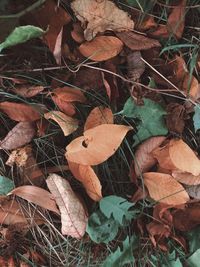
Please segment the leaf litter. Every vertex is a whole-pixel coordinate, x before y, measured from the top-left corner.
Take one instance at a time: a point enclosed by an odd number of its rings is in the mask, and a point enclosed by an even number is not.
[[[62,1],[38,1],[20,13],[15,30],[6,23],[11,32],[2,32],[1,40],[0,115],[1,126],[0,131],[0,219],[1,225],[0,234],[7,232],[11,236],[15,234],[9,227],[17,228],[22,223],[26,229],[26,234],[20,232],[20,238],[33,233],[34,245],[38,250],[26,249],[21,255],[37,265],[38,258],[44,259],[41,250],[49,258],[47,246],[41,236],[45,233],[45,240],[51,239],[53,248],[58,248],[57,243],[62,244],[64,236],[69,236],[69,245],[66,252],[68,259],[62,252],[52,249],[52,267],[71,262],[75,265],[87,266],[88,250],[92,253],[89,257],[92,265],[112,266],[130,264],[137,266],[166,266],[165,262],[182,267],[187,262],[194,264],[199,247],[191,255],[187,254],[189,244],[185,232],[195,230],[200,223],[199,205],[200,193],[199,127],[199,56],[197,26],[192,12],[200,12],[185,0],[173,1],[169,5],[156,1],[149,3],[144,1],[74,0],[67,5]],[[6,258],[0,253],[2,264],[22,265],[22,260],[12,253],[10,258]],[[73,257],[80,249],[80,241],[85,253],[79,253],[79,262]],[[151,263],[147,263],[142,256],[136,256],[138,251],[143,251]],[[91,248],[85,250],[85,243],[91,244]],[[0,242],[0,246],[4,251],[5,243]],[[55,236],[63,239],[54,241]],[[172,242],[178,247],[175,251]],[[103,255],[102,262],[97,258]],[[149,246],[143,245],[145,239]],[[17,246],[17,240],[12,242]]]

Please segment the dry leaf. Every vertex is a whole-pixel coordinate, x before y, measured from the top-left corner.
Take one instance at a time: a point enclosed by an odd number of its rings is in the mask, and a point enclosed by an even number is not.
[[[25,185],[16,188],[9,193],[8,195],[15,195],[35,204],[45,209],[47,209],[54,212],[58,214],[60,214],[58,208],[57,210],[55,199],[54,201],[54,196],[50,193],[48,191],[36,186],[29,185]]]
[[[50,174],[47,179],[46,181],[49,189],[55,198],[56,202],[59,207],[61,213],[61,217],[62,227],[61,231],[63,235],[69,235],[78,239],[82,238],[85,233],[87,221],[88,219],[84,208],[83,205],[73,191],[68,181],[61,177],[61,176],[54,174]]]
[[[185,108],[184,106],[177,103],[169,103],[166,108],[167,114],[166,120],[167,128],[172,132],[176,132],[180,134],[182,134],[183,131],[185,126],[185,120],[187,117],[186,113]]]
[[[67,102],[76,102],[85,103],[86,101],[86,99],[82,91],[78,89],[72,87],[66,86],[65,87],[57,88],[53,90],[53,94],[61,100]]]
[[[116,37],[110,36],[99,36],[89,42],[85,42],[79,46],[79,50],[82,55],[94,61],[104,61],[114,57],[120,53],[123,47],[123,43]]]
[[[67,151],[65,155],[68,161],[71,161],[79,164],[86,165],[97,165],[108,159],[111,155],[112,156],[120,145],[128,131],[132,129],[132,127],[121,125],[104,124],[97,126],[84,132],[84,136],[79,137],[73,140],[66,148]]]
[[[123,43],[132,50],[137,51],[138,49],[138,51],[150,49],[154,47],[159,47],[161,46],[159,42],[156,40],[145,36],[140,34],[135,33],[131,31],[127,31],[129,32],[121,32],[116,34],[118,38],[120,38]]]
[[[162,144],[162,142],[167,138],[164,136],[160,136],[156,137],[152,137],[140,144],[137,150],[136,151],[134,161],[134,167],[136,175],[136,176],[140,176],[142,172],[143,173],[146,172],[152,168],[156,163],[156,162],[155,158],[151,155],[151,152],[156,148]]]
[[[44,117],[47,119],[51,119],[55,121],[61,128],[65,136],[67,136],[71,134],[72,133],[77,130],[78,126],[78,120],[72,118],[59,111],[51,111],[49,112],[44,114]]]
[[[128,78],[132,80],[133,81],[137,81],[144,72],[145,70],[145,64],[142,60],[141,58],[142,56],[140,52],[141,51],[135,51],[137,52],[133,52],[127,55],[127,59],[128,73]]]
[[[73,31],[71,31],[71,35],[74,40],[78,43],[81,43],[85,41],[84,34],[83,30],[80,24],[81,23],[73,23]]]
[[[150,173],[143,173],[144,183],[148,190],[151,198],[162,203],[169,205],[178,205],[186,203],[189,199],[189,197],[183,186],[176,181],[171,175],[160,173],[152,172],[148,172]]]
[[[176,172],[176,170],[172,172],[172,176],[178,181],[181,183],[188,185],[196,185],[200,184],[200,175],[195,176],[190,173],[178,171],[178,169]]]
[[[29,84],[22,84],[24,85],[19,85],[13,88],[12,91],[14,91],[16,94],[21,96],[25,98],[30,98],[35,96],[44,90],[44,87],[42,86],[32,86],[34,85],[30,86]]]
[[[62,49],[62,43],[63,31],[63,27],[62,27],[56,39],[55,48],[54,46],[53,54],[57,64],[60,65],[61,65]]]
[[[5,196],[0,196],[0,223],[3,224],[9,225],[19,223],[23,223],[27,224],[27,221],[20,208],[20,205],[16,201]]]
[[[182,172],[188,172],[196,176],[200,174],[200,161],[197,157],[193,151],[182,139],[178,140],[173,139],[169,141],[169,142],[165,147],[157,149],[153,152],[153,156],[158,160],[159,164],[162,168],[172,170],[170,171],[178,170]]]
[[[117,7],[112,1],[106,0],[101,1],[87,0],[76,0],[72,2],[71,6],[77,17],[84,25],[87,21],[87,27],[85,31],[84,30],[85,39],[89,41],[93,39],[99,32],[104,32],[107,30],[117,31],[118,32],[126,30],[132,30],[134,27],[134,23],[129,17],[127,13]]]
[[[70,171],[71,171],[74,177],[82,183],[85,188],[88,195],[95,201],[100,201],[100,200],[102,197],[102,191],[101,193],[102,188],[99,180],[97,176],[91,166],[83,165],[78,164],[71,162],[68,161]]]
[[[0,110],[2,110],[2,112],[6,113],[8,117],[15,121],[34,121],[40,119],[42,110],[42,106],[36,105],[33,106],[21,103],[17,103],[11,102],[5,101],[7,102],[1,102],[0,105]]]
[[[113,114],[111,110],[111,109],[102,106],[98,106],[93,109],[88,116],[84,126],[84,131],[89,130],[87,129],[93,128],[99,125],[104,124],[113,124],[114,122]]]
[[[185,186],[185,190],[187,191],[188,195],[196,199],[199,199],[200,201],[200,186],[199,184],[197,185],[189,185]]]
[[[57,107],[65,114],[68,116],[72,116],[75,115],[76,112],[74,104],[73,104],[69,102],[64,101],[58,97],[56,96],[52,96],[52,99]]]
[[[33,138],[36,133],[35,125],[33,123],[29,122],[19,122],[7,135],[0,143],[0,149],[4,149],[11,150],[16,149],[20,147],[29,143]]]

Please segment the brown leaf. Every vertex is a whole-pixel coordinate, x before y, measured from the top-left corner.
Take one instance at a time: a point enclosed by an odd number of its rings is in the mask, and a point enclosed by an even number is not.
[[[53,90],[53,94],[59,98],[61,100],[67,102],[76,102],[85,103],[86,101],[86,99],[82,91],[78,89],[72,87],[66,86],[65,87],[57,88]]]
[[[154,151],[153,152],[153,156],[158,160],[159,164],[162,168],[172,170],[170,171],[179,170],[182,172],[188,172],[196,176],[200,174],[200,161],[197,157],[193,151],[182,139],[177,140],[175,139],[171,139],[168,144],[162,148],[159,148]]]
[[[73,23],[73,31],[71,31],[71,35],[74,40],[78,43],[83,43],[85,41],[84,34],[83,30],[80,24],[81,23]]]
[[[61,213],[61,217],[62,227],[61,231],[63,235],[69,235],[78,239],[82,238],[85,233],[87,221],[88,219],[84,208],[82,203],[81,203],[79,199],[72,190],[70,185],[69,182],[60,176],[55,174],[50,174],[47,179],[46,181],[49,189],[51,191],[55,198],[56,202],[59,207]]]
[[[189,197],[183,186],[176,181],[171,175],[160,173],[149,172],[149,173],[143,173],[144,183],[148,190],[151,198],[162,203],[169,205],[178,205],[186,203],[189,199]]]
[[[181,134],[182,134],[183,131],[185,126],[185,119],[187,118],[184,106],[177,103],[169,103],[166,109],[167,113],[166,122],[168,130],[174,132]]]
[[[177,170],[176,172],[176,170],[172,172],[172,176],[178,181],[181,183],[189,185],[196,185],[200,184],[200,175],[195,176],[190,173],[186,172],[182,172]]]
[[[100,201],[101,197],[102,199],[102,194],[101,190],[102,188],[99,180],[97,176],[91,166],[77,164],[72,162],[68,162],[70,171],[71,171],[75,178],[81,182],[85,188],[88,195],[95,201]]]
[[[151,154],[152,151],[156,148],[162,144],[162,142],[167,138],[164,136],[159,136],[155,137],[152,137],[140,144],[137,150],[136,151],[134,161],[134,166],[136,175],[140,177],[141,173],[147,172],[149,170],[156,164],[156,160]]]
[[[15,195],[35,204],[36,205],[38,205],[45,209],[47,209],[54,212],[58,214],[60,214],[59,211],[56,206],[56,203],[52,194],[48,192],[48,191],[36,186],[29,185],[25,185],[16,188],[9,193],[9,195]]]
[[[161,46],[159,42],[156,40],[145,36],[140,34],[135,33],[131,31],[126,31],[128,32],[124,32],[116,33],[117,37],[119,37],[124,44],[132,50],[137,51],[138,49],[138,51],[150,49],[154,47],[159,47]]]
[[[107,30],[117,31],[132,30],[134,26],[134,22],[130,19],[127,13],[117,7],[112,1],[106,0],[102,1],[84,0],[76,0],[72,2],[71,6],[77,17],[83,24],[88,25],[84,33],[85,39],[89,41],[93,39],[99,32],[104,32]]]
[[[50,119],[55,121],[59,125],[63,132],[66,137],[72,133],[77,130],[78,126],[78,120],[72,118],[59,111],[51,111],[49,112],[44,114],[44,116],[46,119]]]
[[[189,185],[185,186],[185,190],[187,191],[188,195],[196,199],[199,199],[200,201],[200,186],[199,184],[197,185]]]
[[[44,90],[44,87],[42,86],[32,86],[34,85],[30,86],[29,84],[22,84],[24,85],[19,85],[13,88],[12,91],[14,91],[16,94],[21,96],[25,98],[30,98],[35,96]]]
[[[57,64],[60,65],[61,65],[62,49],[62,45],[63,31],[63,27],[62,27],[56,39],[55,48],[54,46],[53,54]]]
[[[104,124],[97,126],[84,132],[84,136],[79,137],[73,140],[66,148],[67,151],[65,155],[68,161],[71,161],[79,164],[86,165],[97,165],[108,159],[111,155],[112,156],[120,145],[128,131],[132,129],[132,127],[121,125]]]
[[[25,217],[20,208],[20,205],[13,199],[11,199],[5,196],[0,196],[0,223],[3,224],[9,225],[18,223],[22,223],[27,224],[27,221]]]
[[[42,112],[41,106],[38,105],[38,106],[35,105],[33,106],[21,103],[17,103],[11,102],[5,101],[7,102],[1,102],[0,105],[0,110],[7,114],[8,117],[15,121],[34,121],[40,119],[41,115],[40,113]]]
[[[104,61],[114,57],[119,54],[123,47],[123,43],[117,38],[112,36],[99,36],[89,42],[85,42],[79,46],[79,50],[82,55],[94,61]]]
[[[87,129],[93,128],[99,125],[104,124],[113,124],[114,122],[113,114],[111,110],[111,109],[102,106],[98,106],[93,109],[88,116],[84,126],[84,131],[89,130]]]
[[[68,116],[71,116],[75,115],[76,112],[74,104],[72,104],[72,103],[61,100],[60,98],[56,96],[52,96],[52,99],[57,107],[65,114]]]
[[[142,58],[140,51],[136,51],[127,55],[128,74],[128,78],[132,80],[133,81],[137,81],[143,73],[145,70],[145,63],[142,61],[141,56]]]
[[[29,122],[19,122],[7,135],[0,143],[0,149],[2,149],[11,150],[16,149],[29,143],[33,138],[36,133],[35,125],[33,123]]]

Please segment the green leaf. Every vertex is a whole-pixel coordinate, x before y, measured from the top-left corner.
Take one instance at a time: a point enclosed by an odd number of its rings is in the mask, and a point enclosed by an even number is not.
[[[137,127],[138,129],[137,135],[134,136],[135,141],[134,145],[136,145],[141,142],[152,136],[165,135],[169,132],[165,124],[164,117],[167,113],[166,112],[161,105],[149,99],[145,98],[144,99],[144,104],[143,106],[139,106],[135,104],[131,97],[126,101],[126,102],[123,109],[123,115],[127,117],[138,119],[140,120],[140,125]]]
[[[200,249],[196,250],[187,260],[187,264],[188,263],[190,267],[199,267],[200,252]]]
[[[123,241],[122,245],[122,249],[121,250],[119,246],[116,251],[112,253],[108,256],[103,264],[103,267],[114,267],[119,266],[121,267],[125,265],[126,264],[131,263],[133,267],[133,265],[135,261],[133,254],[133,250],[137,248],[138,244],[138,239],[136,236],[132,236],[130,241],[128,237]]]
[[[92,241],[93,241],[97,243],[101,243],[102,242],[107,244],[115,238],[118,232],[119,227],[120,225],[112,218],[114,217],[109,218],[109,219],[98,210],[98,211],[93,213],[89,218],[87,226],[86,231],[89,235]]]
[[[13,181],[8,178],[5,177],[0,175],[0,195],[5,195],[10,192],[10,191],[14,189],[14,185]]]
[[[189,249],[190,253],[194,253],[196,250],[200,248],[200,226],[197,227],[191,231],[187,233],[187,238],[189,242]]]
[[[30,25],[26,25],[28,26],[21,26],[14,29],[9,35],[6,39],[5,41],[0,44],[0,52],[4,49],[10,47],[23,43],[31,39],[40,37],[46,32],[41,29],[41,28]]]
[[[194,110],[195,112],[193,116],[193,120],[195,131],[196,133],[200,128],[200,106],[198,105],[196,106],[195,106]]]
[[[103,214],[108,218],[111,218],[111,216],[121,225],[123,225],[123,220],[124,218],[129,221],[135,217],[138,212],[137,210],[133,211],[129,211],[130,208],[134,206],[134,203],[131,203],[129,202],[125,199],[124,198],[113,195],[105,197],[99,202],[100,209]]]

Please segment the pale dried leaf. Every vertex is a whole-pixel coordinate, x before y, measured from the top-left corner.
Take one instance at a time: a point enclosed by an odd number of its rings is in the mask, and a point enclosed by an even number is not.
[[[54,46],[53,54],[57,64],[60,65],[61,65],[61,55],[62,41],[63,31],[63,27],[62,27],[56,39],[55,48]]]
[[[104,124],[113,124],[114,122],[113,114],[111,110],[111,109],[102,106],[98,106],[93,109],[88,116],[84,126],[84,131],[89,130],[87,129],[93,128],[99,125]]]
[[[145,70],[145,64],[142,60],[141,58],[142,56],[140,52],[141,51],[136,51],[127,55],[127,59],[128,73],[128,78],[132,80],[133,81],[137,81],[144,72]]]
[[[184,187],[186,188],[185,189],[189,196],[195,198],[195,199],[199,199],[200,201],[200,185],[188,185]]]
[[[76,131],[78,127],[78,123],[79,123],[77,119],[74,119],[70,117],[59,111],[51,111],[49,112],[44,114],[44,117],[47,119],[51,119],[55,121],[59,125],[63,132],[66,137],[75,131]]]
[[[85,31],[84,30],[85,39],[89,41],[93,39],[99,32],[104,32],[107,30],[117,31],[118,32],[126,30],[132,30],[134,27],[134,22],[130,18],[127,13],[117,7],[112,1],[106,0],[101,1],[87,0],[76,0],[72,2],[71,6],[77,17],[84,25],[87,21],[87,27]]]
[[[110,36],[99,36],[89,42],[85,42],[79,46],[79,50],[82,55],[94,61],[104,61],[110,59],[114,57],[120,53],[123,47],[123,42],[122,44],[121,40],[116,37]]]
[[[116,34],[118,38],[120,38],[124,44],[132,50],[137,51],[138,49],[138,51],[150,49],[154,47],[159,47],[161,46],[159,42],[156,40],[145,36],[140,34],[135,33],[131,31],[126,31],[128,32],[121,32]]]
[[[47,179],[46,181],[49,189],[54,196],[57,204],[59,207],[61,213],[61,217],[62,227],[61,231],[63,235],[69,235],[78,239],[82,238],[85,233],[87,221],[88,219],[84,208],[83,205],[73,191],[68,181],[61,177],[61,176],[54,174],[50,174]]]
[[[178,181],[181,183],[188,185],[196,185],[200,184],[200,175],[195,176],[190,173],[186,172],[182,172],[177,170],[176,172],[176,170],[172,172],[172,176]]]
[[[20,147],[29,143],[33,138],[36,132],[35,126],[33,123],[29,122],[19,122],[7,135],[0,143],[0,149],[4,149],[11,150],[16,149]]]
[[[98,126],[97,126],[84,132],[84,136],[79,137],[73,140],[66,148],[66,153],[65,155],[68,161],[69,161],[84,165],[97,165],[108,159],[111,155],[112,156],[120,145],[128,131],[132,129],[132,127],[123,125],[103,124]]]
[[[45,209],[47,209],[54,212],[58,214],[60,214],[58,208],[57,210],[55,199],[54,201],[54,196],[49,192],[48,191],[36,186],[29,185],[25,185],[16,188],[9,193],[9,195],[15,195],[35,204]]]
[[[155,172],[151,172],[147,173],[143,173],[144,183],[148,190],[151,198],[159,202],[170,205],[180,205],[186,203],[189,199],[189,197],[183,186],[176,181],[171,175],[160,173]]]
[[[72,162],[68,162],[70,171],[71,171],[75,178],[81,182],[85,188],[87,193],[94,201],[98,201],[102,198],[102,194],[101,189],[102,191],[102,187],[98,178],[91,166],[77,164]]]
[[[44,90],[44,87],[42,86],[33,86],[33,85],[31,86],[27,84],[22,84],[24,85],[19,85],[15,87],[12,89],[16,94],[26,98],[30,98],[35,96]]]
[[[151,152],[155,149],[162,144],[162,142],[167,138],[164,136],[159,136],[157,137],[152,137],[140,144],[135,154],[134,165],[136,176],[140,176],[140,174],[146,172],[152,168],[156,163],[156,159],[152,156]]]

